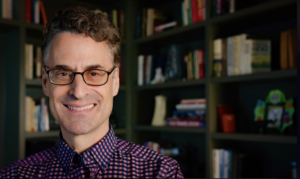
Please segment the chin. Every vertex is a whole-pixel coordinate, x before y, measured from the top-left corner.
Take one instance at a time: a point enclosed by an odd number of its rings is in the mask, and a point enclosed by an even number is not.
[[[83,135],[88,133],[94,130],[95,129],[91,126],[95,126],[93,125],[89,125],[85,123],[84,124],[80,123],[79,123],[75,122],[77,123],[73,123],[66,125],[61,125],[61,126],[66,132],[71,133],[75,135]]]

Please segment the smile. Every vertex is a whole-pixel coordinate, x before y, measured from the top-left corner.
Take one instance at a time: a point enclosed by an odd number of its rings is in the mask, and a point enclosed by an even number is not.
[[[87,106],[81,107],[74,107],[67,105],[65,105],[68,109],[78,111],[82,111],[92,109],[95,105],[96,104],[92,104]]]

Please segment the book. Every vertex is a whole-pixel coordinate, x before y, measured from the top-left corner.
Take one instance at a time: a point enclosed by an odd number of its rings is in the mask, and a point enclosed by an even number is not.
[[[166,121],[166,126],[177,127],[204,127],[204,119],[200,118],[202,119],[183,119],[171,118],[167,118]]]
[[[34,16],[35,14],[34,19],[34,23],[39,24],[40,22],[40,0],[35,0],[34,11]]]
[[[213,149],[213,178],[220,178],[220,150],[218,149]]]
[[[201,48],[199,51],[198,49],[199,59],[199,78],[202,79],[204,78],[204,56],[203,51]]]
[[[197,99],[182,99],[180,102],[180,104],[200,104],[198,103],[202,104],[205,104],[206,103],[206,99],[204,98],[199,98]]]
[[[247,38],[247,34],[240,34],[239,36],[238,34],[240,46],[239,53],[239,61],[240,63],[238,68],[240,69],[239,72],[239,74],[247,74],[247,69],[246,64],[247,66],[245,55],[245,42]]]
[[[171,22],[167,22],[169,23],[162,24],[158,26],[154,27],[154,33],[159,33],[171,28],[177,26],[178,25],[177,21],[173,21]]]
[[[143,85],[143,80],[144,74],[143,76],[144,72],[144,55],[139,55],[138,58],[138,85],[141,86]]]
[[[235,35],[234,37],[233,35],[232,49],[233,47],[233,75],[239,75],[240,73],[240,61],[241,63],[240,56],[241,46],[240,39],[239,35]]]
[[[283,31],[282,33],[281,31],[281,35],[280,50],[280,65],[281,69],[288,69],[288,31]]]
[[[41,47],[37,47],[36,49],[36,53],[35,68],[35,77],[40,79],[42,76],[42,56]]]
[[[44,5],[42,1],[40,1],[40,9],[43,22],[44,25],[48,24],[47,23],[47,18],[45,10]],[[27,16],[27,10],[26,12],[26,18]],[[26,20],[27,22],[27,17]],[[26,2],[27,4],[27,1]],[[27,9],[27,6],[26,7]]]
[[[221,43],[221,47],[222,63],[221,61],[222,65],[222,69],[221,76],[227,76],[227,38],[222,38],[221,41],[222,41]]]
[[[138,11],[137,13],[136,26],[136,36],[137,38],[141,38],[142,36],[142,32],[141,34],[142,28],[142,11]]]
[[[3,13],[2,2],[0,2],[0,18],[3,18],[3,14],[1,13]]]
[[[183,18],[183,25],[185,26],[189,24],[188,17],[188,0],[184,0],[182,3]]]
[[[198,17],[197,12],[198,4],[197,0],[191,0],[191,5],[192,19],[192,23],[196,23],[198,21]]]
[[[213,42],[213,53],[214,69],[214,76],[217,77],[221,77],[222,71],[222,64],[221,66],[222,62],[222,40],[220,37],[219,39],[215,39]]]
[[[231,76],[234,75],[233,68],[233,37],[228,37],[227,40],[227,76]]]
[[[201,110],[206,108],[206,104],[192,104],[188,105],[184,104],[177,104],[176,107],[177,110]]]
[[[263,72],[270,71],[271,69],[271,41],[269,40],[255,40],[253,39],[249,42],[253,44],[249,45],[252,46],[251,56],[251,68],[253,73],[256,72]]]
[[[193,118],[191,119],[201,118],[205,119],[205,117],[206,111],[204,110],[196,110],[192,111],[173,111],[173,117],[171,118],[180,118],[178,119],[185,118]]]

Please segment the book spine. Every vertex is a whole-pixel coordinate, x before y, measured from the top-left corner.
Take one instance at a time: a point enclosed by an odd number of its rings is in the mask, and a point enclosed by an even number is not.
[[[33,62],[34,64],[33,57],[34,59],[33,54],[33,44],[29,44],[29,50],[28,48],[29,55],[28,53],[29,65],[29,72],[28,77],[29,79],[33,79]]]
[[[222,149],[220,149],[220,154],[219,158],[220,162],[219,167],[220,165],[220,178],[224,178],[224,150]]]
[[[297,31],[295,30],[289,30],[288,33],[288,60],[289,68],[297,68]]]
[[[44,5],[42,1],[40,1],[40,9],[42,17],[43,23],[45,26],[47,23],[47,18],[45,10]]]
[[[195,104],[187,105],[177,104],[176,107],[177,110],[199,110],[204,109],[206,108],[206,104]]]
[[[193,0],[189,0],[187,1],[188,3],[188,7],[187,5],[188,13],[188,24],[192,24],[192,12],[191,1]]]
[[[202,0],[203,4],[203,20],[206,20],[206,0]]]
[[[188,57],[188,80],[190,80],[194,79],[193,72],[193,61],[192,52],[189,52]]]
[[[32,0],[31,7],[31,22],[34,23],[35,21],[35,4],[36,0]]]
[[[7,0],[2,0],[2,18],[7,18]]]
[[[220,150],[218,149],[213,149],[213,178],[220,178]]]
[[[199,78],[202,79],[204,78],[204,62],[203,51],[201,48],[199,51],[198,49],[199,59]]]
[[[240,73],[240,44],[241,46],[240,42],[239,35],[237,35],[233,37],[233,74],[235,75],[239,75]]]
[[[35,1],[34,12],[35,16],[34,19],[34,23],[39,24],[40,22],[40,4],[39,0],[37,0]]]
[[[152,55],[148,55],[147,66],[147,84],[150,84],[151,80],[151,77],[152,73],[151,75],[152,67]]]
[[[240,74],[246,74],[246,70],[245,65],[246,65],[245,60],[245,44],[246,36],[248,35],[244,34],[240,34],[242,35],[239,35],[239,39],[240,45],[239,55],[240,67],[239,66],[240,70]]]
[[[185,26],[189,24],[188,17],[188,1],[190,0],[184,0],[183,2],[183,6],[184,20],[184,24]]]
[[[174,120],[170,119],[172,120],[167,119],[166,124],[166,126],[175,127],[204,127],[204,122],[199,120]]]
[[[30,128],[31,130],[30,117],[30,112],[31,104],[31,100],[29,96],[26,96],[25,99],[25,113],[26,111],[25,116],[25,130],[26,132],[30,132],[31,131]]]
[[[142,37],[141,34],[141,27],[142,29],[141,25],[142,26],[141,22],[142,24],[141,20],[142,16],[141,18],[142,14],[142,12],[140,11],[138,12],[137,13],[137,20],[136,24],[137,22],[136,28],[137,26],[136,31],[136,36],[137,38],[141,38]]]
[[[226,150],[223,151],[224,155],[224,177],[222,178],[229,178],[228,170],[229,164],[228,151]]]
[[[33,1],[29,0],[26,0],[26,22],[31,22],[31,2]]]
[[[7,0],[7,17],[8,19],[12,19],[13,17],[13,0]]]
[[[280,50],[280,65],[281,69],[288,69],[288,48],[287,50],[288,44],[288,31],[283,31],[282,33],[281,31],[281,35]]]
[[[235,0],[230,0],[229,7],[229,11],[230,13],[234,13],[235,11]]]
[[[37,47],[36,51],[37,55],[35,56],[37,56],[36,65],[35,64],[36,68],[35,71],[36,69],[35,75],[36,73],[36,78],[41,78],[42,64],[42,60],[41,47]]]
[[[3,13],[2,15],[3,11],[2,0],[1,2],[0,0],[0,18],[3,18]]]
[[[233,74],[233,37],[228,37],[227,40],[227,74],[228,76],[232,76]]]
[[[142,37],[146,37],[147,25],[147,9],[145,8],[143,8],[142,13],[142,32],[141,30],[142,34]]]
[[[232,167],[233,163],[232,158],[232,151],[230,150],[226,151],[228,152],[228,178],[232,178],[233,174],[232,176]]]
[[[244,53],[245,57],[244,55],[245,63],[245,68],[246,68],[245,72],[248,73],[252,73],[251,62],[251,55],[252,47],[251,49],[252,45],[252,41],[249,39],[247,40],[245,40],[244,50],[245,54]]]
[[[221,74],[222,73],[221,75],[223,76],[227,76],[227,38],[222,38],[221,47],[222,45],[221,49],[221,53],[222,55],[221,59],[222,57],[222,70]]]
[[[138,85],[141,86],[143,85],[143,78],[144,68],[143,70],[144,66],[144,55],[139,55],[138,58]]]
[[[153,18],[154,13],[154,9],[150,8],[148,9],[147,10],[147,34],[146,32],[147,36],[151,36],[153,33],[154,17]]]
[[[203,21],[204,20],[203,13],[203,0],[197,0],[197,15],[196,13],[197,17],[197,21]]]
[[[197,0],[191,0],[191,4],[192,16],[192,23],[196,23],[198,21],[197,14],[197,8],[198,4],[197,6]]]

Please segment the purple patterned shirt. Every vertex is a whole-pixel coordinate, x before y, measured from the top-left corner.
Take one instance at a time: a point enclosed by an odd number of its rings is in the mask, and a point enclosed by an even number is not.
[[[59,142],[57,146],[35,154],[22,160],[18,161],[6,168],[0,171],[0,178],[183,178],[180,168],[176,160],[163,156],[152,150],[146,147],[134,144],[120,139],[116,137],[111,126],[110,129],[106,136],[99,142],[82,154],[79,154],[66,144],[62,138],[61,133],[59,136]]]

